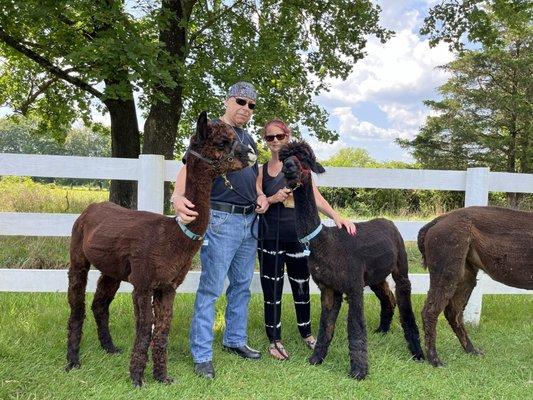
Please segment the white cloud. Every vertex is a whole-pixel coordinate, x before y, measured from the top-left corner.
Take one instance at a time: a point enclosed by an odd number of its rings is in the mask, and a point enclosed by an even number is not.
[[[304,139],[309,143],[315,153],[318,160],[325,160],[337,153],[343,148],[349,147],[350,146],[341,139],[332,144],[321,142],[313,136],[303,135]]]
[[[395,0],[381,0],[376,2],[382,7],[381,20],[382,25],[394,29],[396,33],[385,45],[374,39],[370,39],[366,48],[367,56],[356,64],[353,71],[345,81],[338,79],[329,80],[331,91],[321,94],[320,99],[329,106],[331,115],[338,120],[341,137],[345,135],[356,138],[379,139],[412,138],[418,134],[419,129],[429,114],[429,110],[423,104],[423,100],[435,97],[437,88],[447,80],[446,72],[436,68],[449,62],[454,58],[445,44],[430,49],[428,41],[417,34],[422,21],[422,15],[415,7],[414,2],[399,2]],[[386,115],[380,122],[378,115],[359,115],[357,109],[358,104],[372,104]],[[427,0],[420,6],[426,9],[435,3],[435,0]]]

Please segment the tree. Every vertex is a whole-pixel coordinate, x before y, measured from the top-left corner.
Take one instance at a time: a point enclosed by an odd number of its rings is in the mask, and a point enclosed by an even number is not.
[[[467,43],[479,44],[485,48],[496,46],[504,46],[505,42],[501,36],[502,30],[523,31],[532,20],[532,9],[531,0],[444,0],[430,9],[422,27],[419,33],[429,36],[431,47],[435,46],[440,42],[448,43],[450,50],[462,52]]]
[[[326,166],[339,167],[351,167],[368,168],[377,167],[378,163],[373,159],[369,155],[367,150],[360,148],[356,148],[348,147],[340,150],[335,154],[328,159],[321,163]]]
[[[140,151],[140,137],[133,93],[138,91],[141,109],[146,115],[142,148],[143,153],[162,154],[168,159],[173,158],[177,139],[189,136],[191,122],[201,109],[221,112],[221,100],[228,85],[240,79],[251,81],[256,85],[261,96],[255,122],[260,124],[277,115],[290,123],[300,122],[321,140],[335,140],[337,135],[326,128],[327,116],[326,111],[312,102],[313,96],[326,89],[326,77],[347,77],[356,61],[363,57],[367,36],[373,35],[384,41],[392,34],[378,25],[379,9],[369,0],[328,0],[309,2],[294,0],[274,1],[237,0],[232,2],[186,0],[138,1],[104,0],[30,0],[24,1],[0,0],[0,59],[3,63],[0,84],[0,104],[6,103],[23,114],[38,113],[48,126],[68,125],[79,115],[88,122],[92,104],[110,112],[111,120],[112,157],[137,157]],[[126,182],[112,188],[110,199],[124,205],[131,205],[135,187]],[[178,140],[178,150],[183,149],[183,142]]]
[[[0,120],[0,152],[4,153],[27,154],[45,154],[58,155],[63,153],[63,147],[52,137],[40,134],[36,132],[37,128],[37,123],[34,119],[22,118],[8,119],[4,118]]]
[[[413,149],[413,155],[425,167],[463,169],[470,166],[489,166],[492,170],[501,171],[531,173],[533,168],[533,143],[531,115],[533,115],[532,50],[532,29],[522,15],[531,12],[531,4],[528,9],[521,8],[523,2],[496,1],[484,11],[484,16],[492,22],[491,27],[497,30],[498,38],[492,41],[493,34],[487,34],[479,41],[484,45],[479,50],[467,50],[462,48],[457,59],[444,67],[452,76],[439,90],[443,96],[442,100],[425,102],[437,115],[428,117],[418,136],[412,140],[398,140],[402,146]],[[517,196],[511,193],[508,197],[510,205],[516,205]],[[517,11],[516,18],[512,18],[510,11]],[[476,30],[476,37],[483,36]]]

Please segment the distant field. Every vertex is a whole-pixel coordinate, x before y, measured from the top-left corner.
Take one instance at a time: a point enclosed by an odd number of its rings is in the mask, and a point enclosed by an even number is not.
[[[37,183],[28,178],[5,177],[0,179],[0,212],[32,212],[55,213],[79,213],[90,203],[108,200],[108,190],[81,186],[69,187]],[[43,237],[0,236],[0,268],[14,268],[63,269],[68,268],[68,256],[69,238]],[[411,272],[422,272],[420,255],[414,243],[407,243],[407,248]],[[383,217],[396,220],[421,220],[429,218],[402,212],[397,215],[379,215]],[[354,215],[352,210],[346,209],[338,209],[340,214],[352,220],[367,220],[373,216]],[[197,255],[193,262],[193,268],[199,269],[199,260]]]

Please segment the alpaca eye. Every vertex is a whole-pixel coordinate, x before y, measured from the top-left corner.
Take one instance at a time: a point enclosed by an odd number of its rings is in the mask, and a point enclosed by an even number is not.
[[[219,143],[218,145],[217,143],[217,148],[221,150],[225,147],[225,143]]]

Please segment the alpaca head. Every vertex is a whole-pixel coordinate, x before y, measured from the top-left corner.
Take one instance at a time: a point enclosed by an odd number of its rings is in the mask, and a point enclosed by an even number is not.
[[[300,185],[311,182],[311,171],[318,173],[322,173],[326,171],[318,161],[317,163],[315,155],[309,144],[302,140],[288,143],[280,151],[279,158],[283,163],[282,171],[284,174],[288,184],[293,189]]]
[[[250,146],[241,143],[235,131],[231,126],[224,123],[218,123],[208,122],[207,114],[204,110],[200,115],[197,122],[196,134],[192,136],[189,149],[186,155],[187,161],[194,156],[205,163],[205,169],[215,176],[229,172],[239,170],[248,166],[252,166],[256,161],[257,157],[253,150]]]

